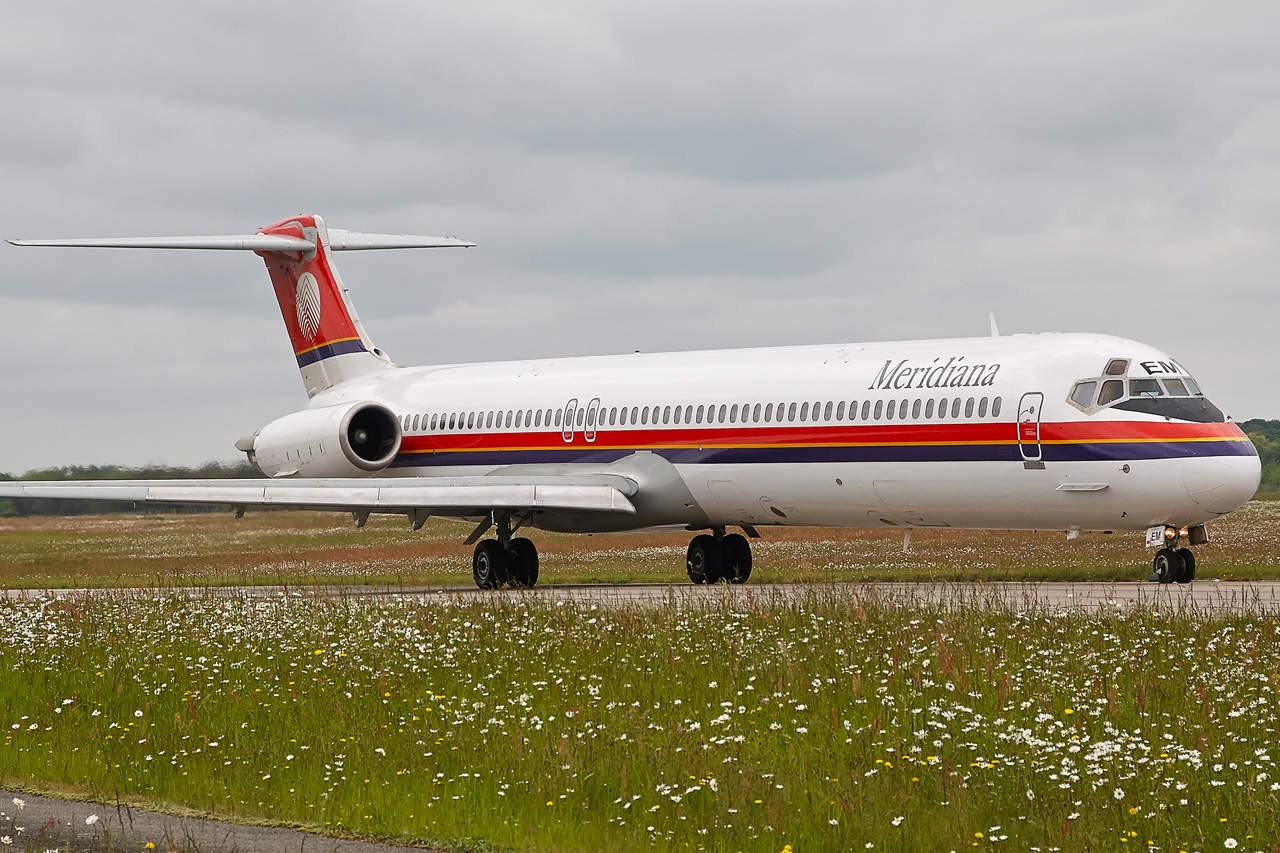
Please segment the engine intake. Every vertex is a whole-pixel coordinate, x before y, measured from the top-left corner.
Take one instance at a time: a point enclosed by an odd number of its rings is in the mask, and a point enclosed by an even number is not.
[[[250,461],[258,470],[271,477],[305,476],[310,477],[361,477],[381,470],[389,465],[399,451],[402,435],[399,422],[392,412],[380,404],[363,402],[307,410],[284,416],[266,425],[250,439],[243,439],[235,446],[247,454]]]

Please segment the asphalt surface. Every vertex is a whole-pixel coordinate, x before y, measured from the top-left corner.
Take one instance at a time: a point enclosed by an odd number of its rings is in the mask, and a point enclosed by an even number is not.
[[[405,847],[329,837],[286,828],[241,825],[205,818],[176,816],[113,804],[73,801],[0,790],[0,842],[8,837],[11,849],[44,853],[51,850],[96,853],[111,851],[149,851],[147,844],[154,844],[155,853],[302,853],[404,853]]]
[[[874,597],[899,605],[963,606],[1008,609],[1070,609],[1087,611],[1114,608],[1150,607],[1166,610],[1222,614],[1280,613],[1280,581],[1226,582],[1203,580],[1184,585],[1137,582],[1098,582],[848,583],[760,584],[697,586],[688,583],[605,585],[544,585],[531,590],[479,590],[472,586],[256,586],[107,590],[4,590],[9,599],[132,594],[249,597],[361,597],[394,598],[409,597],[456,602],[529,600],[612,606],[656,606],[701,607],[734,604],[753,605],[784,604],[811,596],[823,595]]]

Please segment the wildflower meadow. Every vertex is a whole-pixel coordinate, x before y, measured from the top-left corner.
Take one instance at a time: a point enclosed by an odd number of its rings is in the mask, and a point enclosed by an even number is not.
[[[0,601],[0,785],[186,808],[214,815],[467,849],[767,851],[1029,849],[1269,850],[1280,833],[1276,694],[1280,670],[1280,625],[1265,611],[1233,617],[1143,610],[1092,613],[910,605],[881,595],[817,587],[800,599],[734,598],[697,607],[600,607],[525,597],[459,602],[424,596],[255,598],[170,591]]]

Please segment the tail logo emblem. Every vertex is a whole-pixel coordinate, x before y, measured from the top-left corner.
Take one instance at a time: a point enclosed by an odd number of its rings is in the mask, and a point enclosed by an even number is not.
[[[321,306],[319,286],[315,278],[311,273],[307,272],[299,278],[296,288],[296,310],[298,325],[305,338],[309,341],[315,338],[319,330],[321,315]]]

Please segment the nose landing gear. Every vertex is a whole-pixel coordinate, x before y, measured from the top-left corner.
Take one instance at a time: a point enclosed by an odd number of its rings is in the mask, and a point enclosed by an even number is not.
[[[1165,584],[1173,583],[1186,584],[1195,578],[1196,562],[1194,554],[1190,548],[1177,546],[1182,532],[1170,526],[1166,531],[1166,545],[1158,550],[1153,560],[1153,571],[1147,581]],[[1190,537],[1194,544],[1197,538],[1193,533]]]

